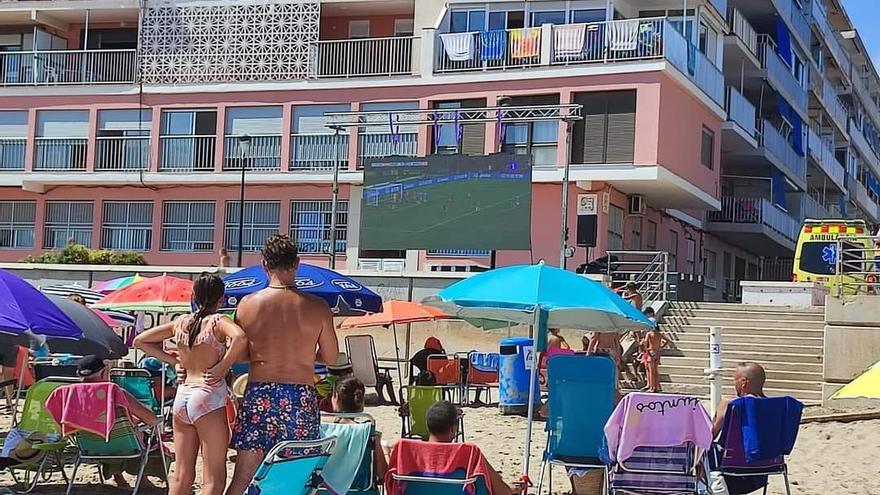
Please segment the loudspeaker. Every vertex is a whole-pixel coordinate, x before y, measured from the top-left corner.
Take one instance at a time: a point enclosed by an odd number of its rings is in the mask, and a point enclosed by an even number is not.
[[[577,218],[576,241],[577,246],[582,247],[595,247],[597,240],[597,215],[578,215]]]

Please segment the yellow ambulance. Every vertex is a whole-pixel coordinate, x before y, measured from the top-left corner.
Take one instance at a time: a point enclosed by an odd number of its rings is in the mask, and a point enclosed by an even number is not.
[[[800,232],[795,254],[792,279],[796,282],[816,282],[826,286],[831,294],[835,294],[838,278],[836,274],[837,250],[837,238],[848,236],[859,237],[852,240],[852,248],[863,253],[858,255],[867,259],[874,250],[873,242],[866,237],[871,234],[864,220],[825,219],[821,220],[806,219]],[[851,295],[857,293],[873,293],[877,274],[842,275],[845,286],[844,293]],[[874,263],[854,263],[861,267],[862,272],[875,270]],[[849,262],[858,261],[854,259],[844,259]]]

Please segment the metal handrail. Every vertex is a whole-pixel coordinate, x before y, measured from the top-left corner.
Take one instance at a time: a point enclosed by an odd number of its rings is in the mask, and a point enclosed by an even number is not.
[[[669,297],[670,288],[669,283],[669,253],[660,251],[617,250],[605,252],[609,257],[614,256],[619,260],[615,262],[609,261],[607,275],[612,282],[616,281],[635,282],[642,297],[644,307],[654,302],[666,301]],[[633,256],[642,257],[636,260],[624,258]]]
[[[870,236],[841,236],[836,239],[834,257],[835,271],[835,293],[838,298],[853,295],[878,295],[880,274],[880,232],[878,235]]]

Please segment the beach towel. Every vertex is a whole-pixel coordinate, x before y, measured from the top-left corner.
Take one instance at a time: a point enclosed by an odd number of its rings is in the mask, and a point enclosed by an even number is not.
[[[483,61],[500,60],[504,58],[507,42],[507,30],[493,30],[481,32],[481,40],[480,57]]]
[[[625,21],[616,21],[607,23],[606,33],[607,33],[609,49],[613,51],[632,51],[636,49],[639,29],[639,20],[627,20]]]
[[[580,54],[584,48],[587,24],[571,24],[569,25],[562,25],[554,26],[554,43],[556,55],[567,56]]]
[[[791,397],[740,397],[731,402],[732,407],[740,409],[741,427],[746,463],[752,463],[775,458],[790,454],[796,440],[803,408],[803,404]]]
[[[385,477],[385,484],[386,494],[391,495],[399,493],[397,483],[393,478],[394,473],[401,476],[418,476],[438,478],[450,477],[455,473],[464,473],[464,478],[480,477],[484,480],[487,491],[491,494],[491,484],[489,480],[487,462],[480,449],[476,445],[467,443],[452,443],[448,444],[402,439],[397,442],[392,450],[388,470]]]
[[[350,424],[321,424],[321,437],[336,436],[337,443],[322,472],[324,483],[330,493],[338,495],[344,495],[350,490],[360,467],[371,435],[372,425],[368,423],[360,424],[348,423]]]
[[[118,405],[128,411],[128,401],[123,389],[113,383],[82,383],[63,386],[56,389],[49,396],[45,404],[49,413],[62,430],[62,434],[66,436],[77,431],[85,431],[102,437],[105,441],[109,440],[111,431],[116,420],[116,409]]]
[[[540,46],[541,28],[524,28],[522,29],[512,30],[510,33],[511,57],[516,58],[525,58],[536,57],[540,55]]]
[[[447,33],[440,35],[443,46],[447,56],[451,61],[465,61],[472,60],[474,54],[473,33]]]
[[[689,442],[704,450],[708,450],[712,440],[712,423],[705,409],[697,398],[688,396],[664,394],[629,393],[617,406],[605,426],[605,433],[610,459],[623,462],[630,458],[636,448],[648,446],[653,447],[670,447],[679,446]]]

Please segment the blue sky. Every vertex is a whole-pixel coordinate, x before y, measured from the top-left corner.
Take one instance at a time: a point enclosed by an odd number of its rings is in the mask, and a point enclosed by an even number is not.
[[[872,57],[875,67],[880,67],[880,21],[880,0],[842,0],[843,5]]]

